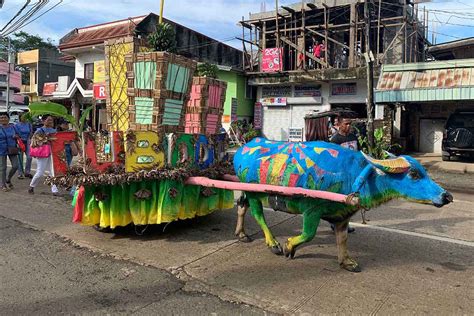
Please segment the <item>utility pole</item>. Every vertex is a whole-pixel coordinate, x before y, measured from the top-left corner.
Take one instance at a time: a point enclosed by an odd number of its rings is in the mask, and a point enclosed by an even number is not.
[[[7,76],[6,81],[7,79],[6,96],[6,110],[9,115],[10,115],[10,82],[11,62],[11,42],[9,37],[7,37],[8,44],[7,53],[8,57],[7,58],[8,65]]]
[[[365,48],[366,54],[365,54],[367,74],[367,96],[366,100],[367,120],[367,134],[369,145],[372,146],[374,145],[374,120],[373,83],[374,78],[373,63],[373,55],[371,51],[370,41],[371,19],[371,15],[369,7],[369,0],[364,0],[364,9],[365,31]]]

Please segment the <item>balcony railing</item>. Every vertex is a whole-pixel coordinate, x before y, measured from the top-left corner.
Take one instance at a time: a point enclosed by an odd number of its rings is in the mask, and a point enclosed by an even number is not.
[[[36,91],[36,85],[21,85],[21,87],[20,92],[23,93],[29,93],[35,91]]]

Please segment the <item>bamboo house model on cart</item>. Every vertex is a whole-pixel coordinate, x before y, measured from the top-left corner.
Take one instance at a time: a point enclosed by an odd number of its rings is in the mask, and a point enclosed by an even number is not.
[[[84,165],[67,169],[64,157],[64,143],[77,136],[72,133],[57,133],[52,144],[54,155],[54,176],[47,181],[64,186],[75,185],[79,187],[75,197],[74,221],[87,225],[98,225],[105,227],[125,226],[131,223],[138,225],[155,224],[205,215],[219,209],[233,208],[234,202],[233,191],[185,184],[188,177],[201,176],[216,178],[225,173],[231,173],[231,168],[225,162],[226,134],[219,134],[226,91],[226,83],[210,77],[194,77],[197,65],[196,61],[171,53],[150,51],[142,41],[132,38],[110,40],[106,44],[107,101],[108,132],[84,132],[82,136]]]

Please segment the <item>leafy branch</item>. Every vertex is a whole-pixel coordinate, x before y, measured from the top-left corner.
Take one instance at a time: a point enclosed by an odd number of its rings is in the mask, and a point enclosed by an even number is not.
[[[81,136],[85,126],[85,122],[89,114],[92,110],[94,106],[90,106],[83,111],[79,120],[80,121],[76,121],[75,117],[68,113],[67,108],[60,104],[52,102],[36,102],[29,105],[29,112],[31,117],[35,117],[48,114],[53,116],[62,118],[66,120],[72,124],[80,136]]]
[[[398,144],[391,144],[387,142],[383,139],[384,134],[382,128],[379,128],[374,131],[374,145],[370,146],[367,135],[363,135],[359,129],[355,127],[358,133],[358,141],[362,151],[367,154],[376,159],[385,159],[389,157],[388,153],[394,149],[401,149],[401,146]]]

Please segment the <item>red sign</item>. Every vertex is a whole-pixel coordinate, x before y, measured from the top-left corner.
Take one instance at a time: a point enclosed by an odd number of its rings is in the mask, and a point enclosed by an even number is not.
[[[258,102],[256,102],[254,106],[254,118],[253,122],[255,130],[256,129],[262,129],[262,116],[263,112],[262,107],[262,103]]]
[[[94,98],[97,100],[105,100],[107,96],[106,95],[105,85],[104,83],[100,83],[98,84],[94,84],[93,87]]]
[[[57,91],[58,87],[58,82],[46,82],[48,83],[44,83],[43,90],[42,96],[52,96],[55,91]]]
[[[336,96],[339,95],[356,95],[357,93],[357,87],[356,83],[341,83],[337,84],[332,84],[332,89],[331,94]]]
[[[261,71],[264,72],[275,72],[282,71],[283,69],[282,48],[268,48],[263,50],[262,57]]]

